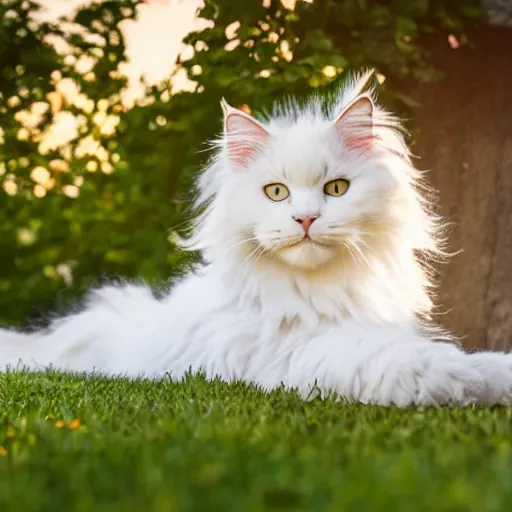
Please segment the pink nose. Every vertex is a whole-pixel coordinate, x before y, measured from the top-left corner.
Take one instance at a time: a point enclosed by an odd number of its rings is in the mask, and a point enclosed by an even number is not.
[[[307,235],[311,225],[318,217],[318,214],[317,216],[313,216],[295,217],[294,218],[295,221],[302,225],[305,235]]]

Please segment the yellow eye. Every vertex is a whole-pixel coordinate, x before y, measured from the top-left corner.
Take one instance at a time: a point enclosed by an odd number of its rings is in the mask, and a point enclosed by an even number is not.
[[[284,200],[288,198],[290,194],[289,190],[285,185],[278,183],[274,183],[264,186],[264,192],[268,198],[275,202],[279,202]]]
[[[342,179],[337,179],[324,184],[324,193],[330,196],[339,197],[345,194],[349,187],[349,181]]]

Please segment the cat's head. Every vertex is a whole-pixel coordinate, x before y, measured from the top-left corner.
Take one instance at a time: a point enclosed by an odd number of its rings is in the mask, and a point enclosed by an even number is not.
[[[414,249],[435,249],[435,241],[432,235],[433,218],[427,213],[416,186],[418,174],[410,162],[408,152],[395,120],[376,105],[371,94],[362,92],[352,83],[349,88],[345,88],[334,106],[326,112],[317,98],[302,107],[291,103],[278,107],[268,120],[260,121],[224,103],[224,133],[219,142],[220,149],[215,159],[200,179],[201,200],[211,200],[198,226],[195,241],[208,259],[214,260],[235,252],[247,260],[261,258],[276,261],[298,272],[313,272],[335,265],[371,266],[376,273],[386,260],[395,262],[412,257]]]
[[[386,170],[374,161],[373,102],[369,96],[364,95],[355,99],[332,121],[303,116],[290,123],[269,123],[264,126],[246,114],[226,105],[225,124],[226,152],[232,175],[224,185],[225,208],[230,211],[230,228],[240,233],[240,240],[247,239],[249,245],[259,246],[267,253],[293,267],[310,270],[323,266],[355,249],[351,244],[365,238],[362,231],[368,229],[368,225],[377,223],[393,187],[392,178]]]

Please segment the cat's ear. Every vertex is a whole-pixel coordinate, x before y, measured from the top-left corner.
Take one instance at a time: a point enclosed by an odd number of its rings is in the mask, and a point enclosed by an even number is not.
[[[347,147],[354,149],[367,150],[371,148],[374,136],[373,131],[373,115],[374,107],[371,98],[367,95],[361,95],[351,102],[343,111],[334,122],[334,126],[336,130],[343,138]]]
[[[259,151],[260,151],[269,138],[269,134],[258,121],[246,113],[231,106],[223,99],[221,104],[224,114],[224,132],[226,140],[228,153],[231,160],[238,166],[242,167]]]

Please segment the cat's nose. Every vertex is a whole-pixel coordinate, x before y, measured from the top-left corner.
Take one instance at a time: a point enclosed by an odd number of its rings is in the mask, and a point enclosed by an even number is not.
[[[311,224],[320,216],[318,215],[314,216],[309,216],[293,217],[295,221],[302,225],[305,235],[307,235],[309,231]]]

